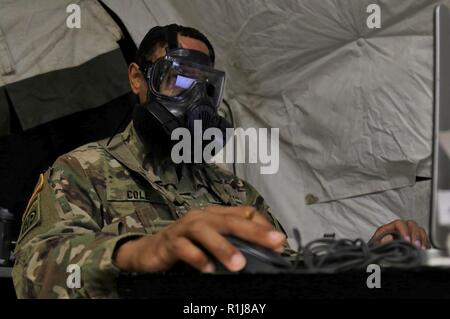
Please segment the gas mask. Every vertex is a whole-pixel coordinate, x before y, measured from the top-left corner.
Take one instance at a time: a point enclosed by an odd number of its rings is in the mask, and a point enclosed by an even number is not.
[[[225,84],[225,73],[213,68],[213,64],[209,56],[199,51],[179,48],[176,38],[177,33],[169,28],[167,32],[168,47],[165,56],[152,63],[150,62],[142,69],[148,85],[148,102],[135,108],[133,118],[137,131],[149,136],[154,141],[171,145],[170,138],[173,131],[178,128],[187,128],[194,138],[194,122],[200,120],[203,132],[209,128],[216,128],[220,130],[224,138],[222,146],[226,143],[225,128],[232,128],[231,124],[218,114],[218,108],[221,102]]]

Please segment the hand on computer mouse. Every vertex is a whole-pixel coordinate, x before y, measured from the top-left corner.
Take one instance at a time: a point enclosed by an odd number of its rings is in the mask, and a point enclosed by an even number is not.
[[[292,269],[292,264],[289,262],[278,253],[271,250],[230,235],[225,237],[231,243],[245,256],[247,262],[245,267],[240,271],[246,273],[282,273]],[[224,269],[223,265],[218,260],[214,260],[217,269]]]
[[[246,261],[242,253],[223,236],[231,235],[272,250],[281,252],[286,238],[285,235],[276,230],[272,224],[267,221],[265,217],[257,212],[254,207],[242,206],[238,207],[210,206],[203,209],[193,209],[184,216],[155,235],[147,235],[135,240],[127,241],[117,248],[115,256],[115,263],[121,270],[140,272],[156,272],[169,270],[177,261],[182,261],[203,272],[213,272],[215,268],[214,264],[203,250],[205,249],[229,270],[235,272],[244,268]]]

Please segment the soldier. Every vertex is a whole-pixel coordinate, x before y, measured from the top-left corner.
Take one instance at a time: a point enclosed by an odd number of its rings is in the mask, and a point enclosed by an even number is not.
[[[19,298],[97,298],[117,296],[115,282],[120,271],[155,272],[169,270],[177,261],[182,261],[203,272],[214,272],[214,266],[203,250],[208,251],[231,271],[238,271],[246,265],[245,257],[223,237],[230,234],[279,252],[283,251],[286,237],[279,223],[272,217],[263,199],[251,185],[214,165],[204,163],[175,165],[170,158],[170,134],[177,126],[192,129],[192,120],[203,119],[203,130],[212,127],[223,130],[230,125],[217,114],[224,83],[224,73],[213,68],[215,57],[213,47],[205,36],[195,29],[174,25],[163,27],[154,27],[144,38],[137,53],[137,63],[132,63],[128,70],[131,89],[139,97],[141,104],[133,109],[133,120],[124,131],[111,139],[88,144],[58,158],[50,169],[40,177],[22,219],[22,226],[16,249],[16,260],[13,272],[14,285]],[[377,235],[387,230],[397,230],[424,245],[429,245],[426,233],[415,224],[398,221],[378,230]],[[82,284],[79,289],[69,289],[66,284],[67,267],[73,263],[80,267]]]

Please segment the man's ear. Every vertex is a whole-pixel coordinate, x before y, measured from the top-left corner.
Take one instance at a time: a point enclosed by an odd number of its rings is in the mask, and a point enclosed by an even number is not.
[[[144,88],[142,86],[146,85],[144,77],[139,67],[136,63],[131,63],[128,68],[128,74],[130,85],[132,92],[136,95],[140,95],[140,94]]]

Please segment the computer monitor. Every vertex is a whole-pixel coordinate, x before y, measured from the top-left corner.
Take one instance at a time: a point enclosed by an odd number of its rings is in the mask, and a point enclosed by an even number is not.
[[[432,243],[435,248],[444,250],[448,250],[450,229],[450,9],[444,5],[437,5],[435,12],[435,79],[433,131],[433,145],[432,182],[430,230]]]

